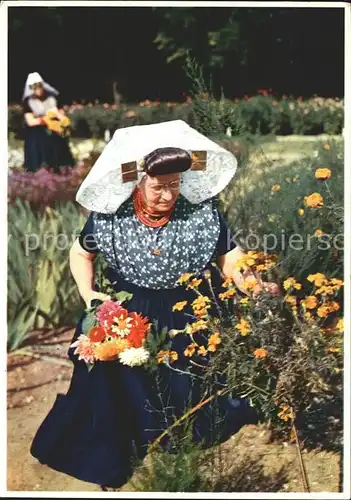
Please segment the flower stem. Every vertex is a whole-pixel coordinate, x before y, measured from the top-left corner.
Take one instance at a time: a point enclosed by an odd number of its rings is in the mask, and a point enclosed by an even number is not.
[[[230,392],[231,388],[225,390],[221,389],[211,396],[200,402],[189,410],[178,419],[169,427],[163,431],[161,435],[152,442],[147,453],[151,453],[157,446],[165,436],[169,434],[172,430],[178,426],[185,420],[215,398],[228,392]]]
[[[292,428],[294,435],[297,451],[299,463],[300,472],[303,485],[305,491],[309,493],[310,493],[310,489],[306,470],[301,451],[301,448],[299,439],[294,420],[292,422]],[[295,415],[292,408],[290,408],[290,412],[291,411],[293,415]]]

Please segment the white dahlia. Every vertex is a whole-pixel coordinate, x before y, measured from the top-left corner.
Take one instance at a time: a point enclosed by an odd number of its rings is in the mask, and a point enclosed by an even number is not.
[[[146,349],[142,347],[138,348],[131,347],[131,348],[125,350],[119,354],[119,360],[122,364],[127,365],[132,367],[135,366],[139,366],[145,363],[149,359],[150,353]]]

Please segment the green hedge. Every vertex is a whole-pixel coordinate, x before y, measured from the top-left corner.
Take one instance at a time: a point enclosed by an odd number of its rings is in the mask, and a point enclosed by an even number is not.
[[[171,120],[182,119],[201,132],[210,135],[224,134],[229,126],[233,135],[252,134],[264,134],[287,135],[291,134],[312,135],[325,133],[333,135],[342,133],[344,117],[344,105],[343,100],[317,97],[307,100],[287,98],[283,98],[279,101],[270,95],[259,95],[245,99],[232,101],[224,99],[220,101],[214,101],[205,94],[183,103],[145,101],[135,105],[86,104],[74,104],[70,106],[64,106],[66,113],[71,117],[73,126],[72,136],[84,138],[95,137],[103,137],[105,130],[109,129],[111,133],[118,128],[136,125],[148,124]],[[9,106],[8,113],[8,133],[14,133],[17,138],[23,138],[23,113],[21,105]]]

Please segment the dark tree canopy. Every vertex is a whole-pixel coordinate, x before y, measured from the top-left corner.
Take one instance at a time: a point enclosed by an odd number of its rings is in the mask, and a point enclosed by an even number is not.
[[[344,10],[339,8],[297,8],[145,7],[9,7],[9,102],[19,102],[27,73],[37,70],[48,81],[60,90],[63,103],[81,99],[113,102],[112,86],[115,81],[124,99],[130,101],[147,99],[181,100],[191,85],[182,68],[188,50],[202,67],[207,78],[212,77],[214,91],[219,94],[222,88],[227,98],[256,93],[257,89],[270,88],[278,94],[337,96],[342,97],[344,92]]]

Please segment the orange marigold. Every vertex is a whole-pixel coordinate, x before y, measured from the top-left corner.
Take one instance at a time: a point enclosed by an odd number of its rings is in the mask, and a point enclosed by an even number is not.
[[[325,275],[321,273],[317,273],[315,274],[310,274],[307,278],[308,281],[315,284],[315,286],[320,287],[327,282],[327,279]]]
[[[318,303],[317,296],[316,298],[313,294],[312,296],[308,296],[300,302],[305,306],[306,309],[313,309],[317,307]]]
[[[196,348],[197,345],[194,343],[192,343],[188,345],[184,352],[184,355],[188,357],[192,357],[194,355]]]
[[[316,179],[321,180],[326,180],[330,178],[332,173],[330,169],[328,168],[319,168],[315,171],[315,175]]]
[[[201,330],[206,330],[208,327],[208,322],[200,319],[200,320],[197,321],[187,326],[187,333],[193,334]]]
[[[254,353],[253,353],[256,359],[263,358],[267,357],[269,351],[263,348],[259,348],[255,350]]]
[[[313,193],[308,196],[306,196],[304,197],[305,205],[310,208],[322,208],[324,204],[324,201],[322,196],[318,193]]]
[[[181,302],[177,302],[172,308],[173,311],[182,311],[186,305],[187,303],[187,301],[179,301]]]
[[[224,292],[219,294],[220,301],[221,300],[227,300],[235,294],[235,290],[233,289],[229,289]]]
[[[192,279],[187,286],[187,289],[195,289],[202,283],[202,279]]]
[[[204,346],[200,346],[197,352],[197,354],[202,356],[206,356],[208,351],[207,350]]]
[[[162,350],[157,353],[156,358],[158,364],[163,363],[167,360],[168,360],[169,364],[170,364],[178,359],[178,353],[175,351],[166,350]]]
[[[320,237],[324,235],[324,232],[320,229],[316,229],[315,233],[314,231],[314,236],[319,238]]]
[[[177,281],[177,282],[182,284],[190,280],[190,279],[193,275],[193,273],[185,273],[180,276],[180,277]]]
[[[234,327],[239,330],[239,331],[242,336],[246,336],[249,333],[250,329],[250,323],[246,320],[243,318],[242,318],[239,323]]]
[[[218,346],[221,342],[220,335],[218,332],[214,332],[209,338],[208,343],[208,351],[215,352],[217,348],[217,344]]]

